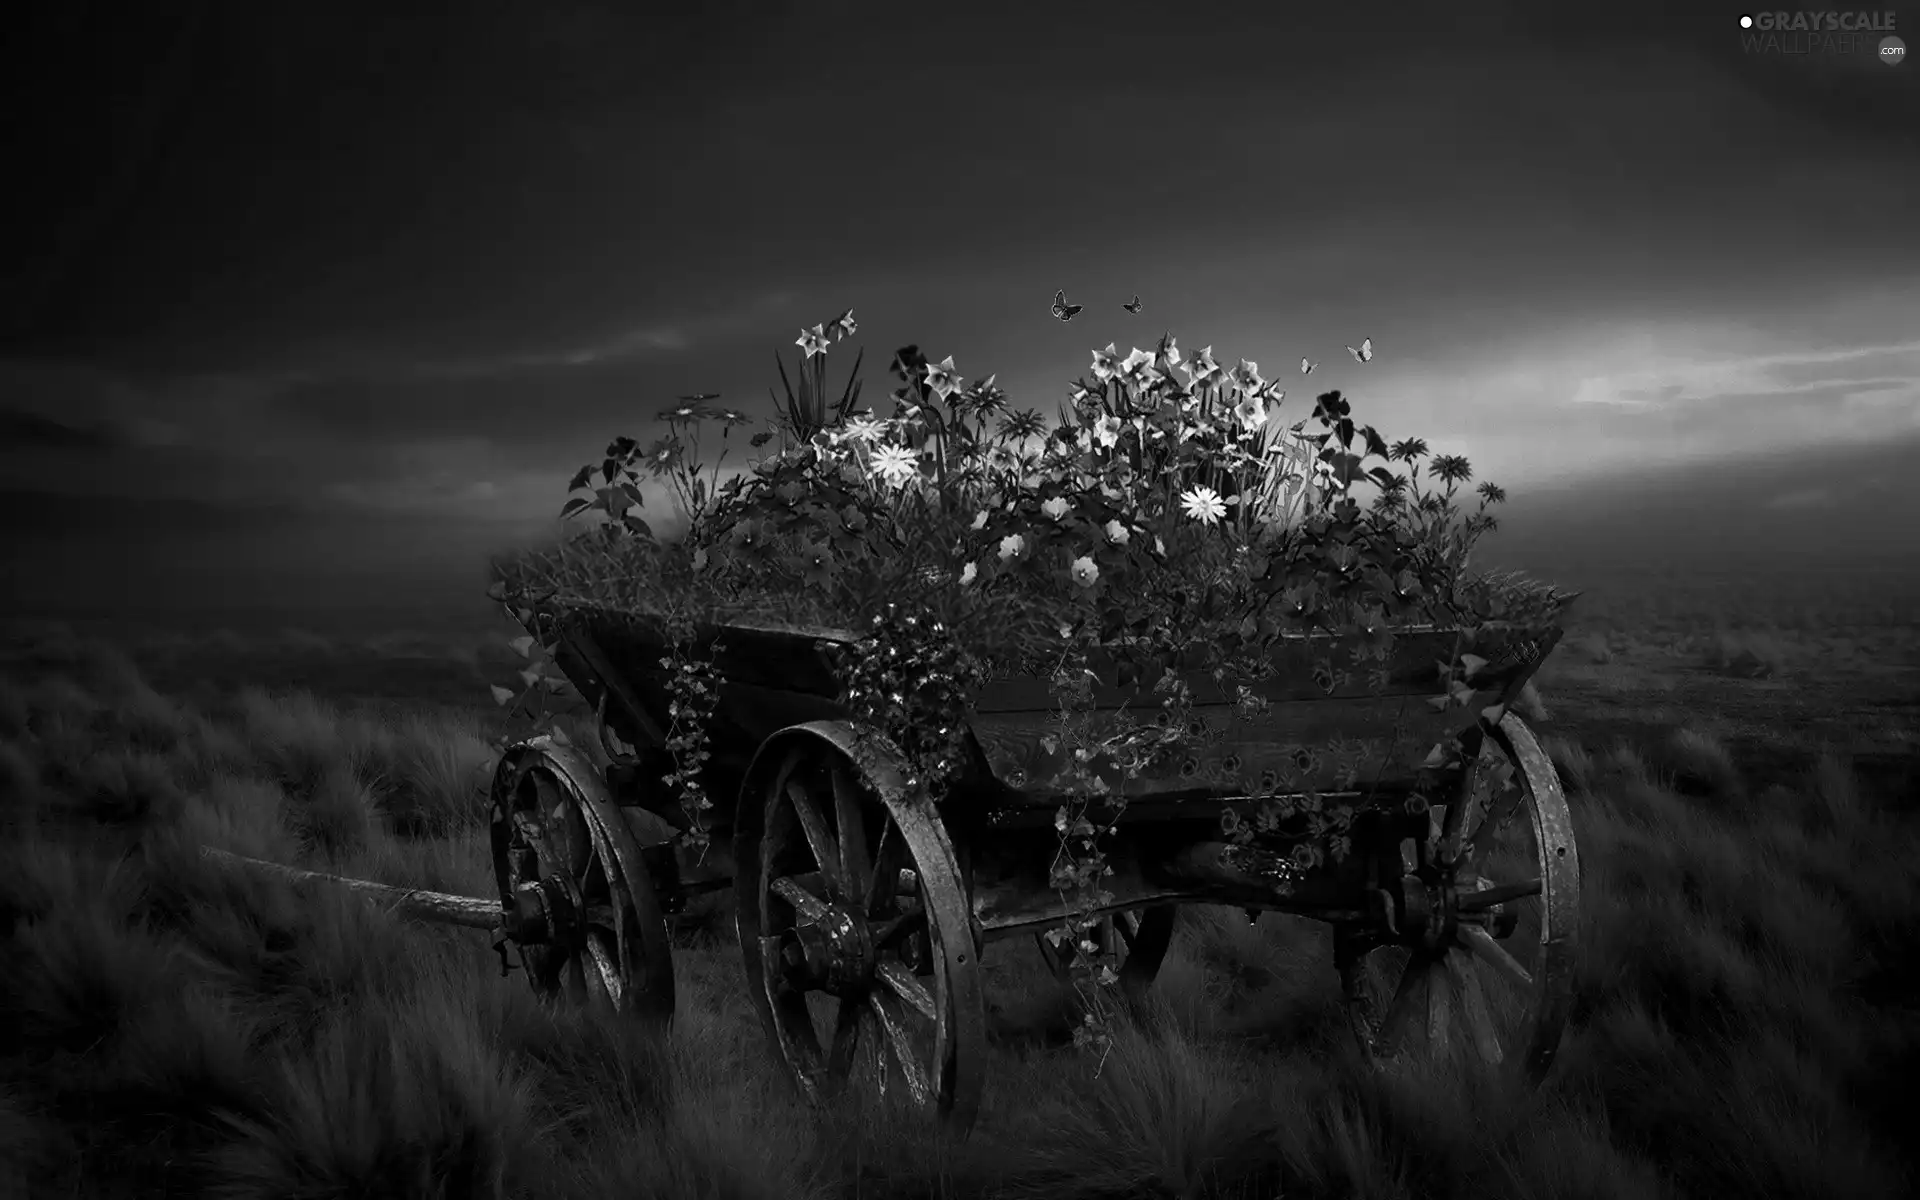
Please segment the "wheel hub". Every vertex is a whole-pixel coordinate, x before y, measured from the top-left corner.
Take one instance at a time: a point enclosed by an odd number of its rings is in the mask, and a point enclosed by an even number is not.
[[[556,874],[516,887],[512,906],[506,912],[502,930],[508,938],[521,945],[562,944],[570,942],[581,928],[581,901],[577,890],[564,875]]]
[[[1405,874],[1400,881],[1398,902],[1389,909],[1397,927],[1393,931],[1404,945],[1436,953],[1455,942],[1460,925],[1475,925],[1484,928],[1495,938],[1509,938],[1517,926],[1517,915],[1501,904],[1474,911],[1461,911],[1459,903],[1462,896],[1475,894],[1480,888],[1477,880],[1469,881],[1456,877],[1440,882],[1432,882],[1415,874]]]
[[[792,940],[782,949],[782,957],[791,978],[832,995],[844,997],[862,995],[872,982],[875,966],[875,955],[867,921],[846,909],[834,904],[818,920],[798,922],[791,932]]]

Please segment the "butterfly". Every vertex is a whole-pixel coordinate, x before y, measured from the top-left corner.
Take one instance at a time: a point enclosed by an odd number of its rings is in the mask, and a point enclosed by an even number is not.
[[[1317,364],[1311,362],[1304,356],[1301,360],[1300,370],[1303,376],[1308,375],[1314,370]]]
[[[1083,309],[1083,305],[1067,304],[1063,290],[1057,290],[1051,308],[1052,315],[1063,321],[1070,320]]]
[[[1357,362],[1365,363],[1370,362],[1373,357],[1373,350],[1370,338],[1365,338],[1358,349],[1350,345],[1346,347],[1348,351]]]
[[[1129,313],[1137,314],[1141,311],[1142,305],[1138,294],[1135,294],[1131,303],[1124,303],[1123,306]]]

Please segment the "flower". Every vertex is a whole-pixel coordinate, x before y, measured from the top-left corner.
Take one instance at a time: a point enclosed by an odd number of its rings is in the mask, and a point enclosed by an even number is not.
[[[1124,524],[1115,519],[1109,521],[1104,527],[1103,532],[1110,543],[1121,546],[1128,544],[1130,537],[1130,533]]]
[[[978,531],[984,529],[989,519],[990,515],[986,510],[979,511],[971,524],[970,529],[974,531]]]
[[[1021,535],[1016,533],[1007,535],[1001,539],[998,549],[1000,560],[1006,561],[1023,558],[1027,549],[1026,539]]]
[[[944,401],[948,396],[959,389],[960,376],[956,374],[953,358],[950,354],[942,362],[929,365],[926,380],[926,385]]]
[[[1063,520],[1071,510],[1071,505],[1065,498],[1056,496],[1044,501],[1041,506],[1042,512],[1051,519],[1057,522]]]
[[[1119,372],[1131,381],[1144,375],[1156,360],[1154,355],[1135,347],[1127,357],[1119,366]]]
[[[1266,387],[1266,383],[1259,374],[1257,363],[1251,360],[1241,359],[1238,364],[1230,373],[1232,382],[1244,392],[1257,393]]]
[[[667,471],[677,463],[683,447],[677,438],[668,437],[659,439],[647,450],[646,455],[650,467],[656,474]]]
[[[1082,556],[1073,560],[1070,566],[1070,573],[1074,582],[1081,587],[1092,587],[1099,577],[1099,568],[1090,556]]]
[[[883,444],[873,449],[869,465],[869,471],[891,486],[898,488],[918,473],[918,457],[911,449],[895,444]]]
[[[1110,449],[1116,445],[1123,425],[1119,418],[1110,414],[1102,414],[1093,424],[1092,431],[1094,438],[1103,448]]]
[[[1022,410],[1003,419],[1000,425],[1000,433],[1011,441],[1018,442],[1042,434],[1046,428],[1045,419],[1035,410]]]
[[[1116,364],[1117,352],[1114,344],[1110,343],[1105,349],[1093,351],[1092,372],[1097,379],[1103,382],[1113,377],[1117,369]]]
[[[830,344],[824,328],[824,324],[818,324],[810,330],[803,329],[801,335],[795,342],[803,349],[803,357],[809,358],[816,354],[826,354]]]
[[[1188,516],[1210,527],[1226,515],[1226,506],[1217,492],[1210,487],[1196,486],[1181,494],[1181,503]]]
[[[727,427],[748,422],[751,418],[741,411],[730,408],[722,408],[714,414]]]
[[[854,335],[859,327],[853,318],[852,310],[848,309],[844,312],[831,323],[834,327],[836,339]]]
[[[973,562],[969,561],[963,568],[959,576],[959,585],[968,586],[977,578],[978,572],[977,565]]]
[[[1177,346],[1177,340],[1172,334],[1168,334],[1163,337],[1162,343],[1159,348],[1157,357],[1165,359],[1169,369],[1181,365],[1182,355]]]
[[[843,439],[861,442],[871,441],[883,435],[886,428],[886,424],[869,412],[855,415],[847,420],[840,435]]]
[[[680,403],[658,413],[658,419],[664,421],[674,421],[693,422],[702,421],[714,415],[704,407],[704,401],[713,397],[703,395],[678,398]]]
[[[1211,346],[1209,345],[1194,355],[1182,368],[1188,374],[1191,384],[1196,386],[1211,376],[1219,372],[1220,368],[1211,355]],[[1178,362],[1177,358],[1172,361]]]
[[[801,547],[797,555],[803,580],[807,583],[824,588],[831,586],[833,578],[833,561],[830,549],[825,543],[809,543]]]
[[[1233,414],[1247,433],[1254,433],[1264,427],[1268,419],[1264,403],[1257,393],[1247,393],[1236,406]]]

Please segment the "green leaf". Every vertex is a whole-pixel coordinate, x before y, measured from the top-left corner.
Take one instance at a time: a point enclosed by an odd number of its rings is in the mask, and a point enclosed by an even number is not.
[[[531,635],[524,635],[511,640],[506,644],[523,658],[531,658],[535,640]]]
[[[575,491],[587,489],[590,485],[592,470],[592,466],[589,464],[581,467],[569,483],[568,491]]]
[[[590,508],[596,506],[585,499],[576,497],[567,501],[560,514],[563,519],[573,516]]]
[[[515,693],[508,689],[499,685],[490,685],[490,691],[497,704],[503,707],[512,705],[515,698]]]

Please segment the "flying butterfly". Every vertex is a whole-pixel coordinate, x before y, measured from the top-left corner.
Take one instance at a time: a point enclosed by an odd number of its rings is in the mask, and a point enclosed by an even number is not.
[[[1142,305],[1139,295],[1135,294],[1131,303],[1123,303],[1123,308],[1130,313],[1137,314],[1141,311]]]
[[[1370,337],[1363,340],[1358,350],[1349,344],[1346,348],[1356,362],[1365,363],[1370,362],[1373,357],[1373,350]]]
[[[1300,371],[1303,376],[1308,375],[1314,370],[1317,364],[1310,362],[1307,358],[1303,357],[1300,363]]]
[[[1083,309],[1084,305],[1068,304],[1065,298],[1064,290],[1057,290],[1051,308],[1052,315],[1062,321],[1070,320]]]

